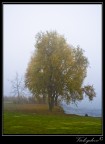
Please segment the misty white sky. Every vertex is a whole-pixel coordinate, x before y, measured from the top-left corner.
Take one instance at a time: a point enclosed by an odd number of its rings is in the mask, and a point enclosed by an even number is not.
[[[35,39],[35,35],[39,32],[48,30],[48,31],[52,30],[56,30],[59,34],[63,34],[67,40],[68,43],[74,46],[80,45],[81,48],[85,50],[85,55],[88,59],[90,63],[90,67],[88,68],[87,77],[84,82],[84,84],[93,84],[97,95],[93,102],[90,102],[86,99],[81,102],[80,106],[86,107],[97,108],[101,108],[102,94],[102,4],[81,4],[83,5],[77,4],[65,4],[61,5],[53,4],[40,4],[42,5],[34,4],[25,4],[27,5],[19,4],[4,4],[3,7],[3,94],[7,96],[10,95],[11,88],[11,84],[8,80],[13,80],[17,71],[21,77],[26,71],[27,65],[34,50]]]

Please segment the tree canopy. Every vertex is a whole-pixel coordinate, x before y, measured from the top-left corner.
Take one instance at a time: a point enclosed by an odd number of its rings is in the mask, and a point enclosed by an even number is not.
[[[59,100],[63,100],[67,102],[65,103],[75,102],[83,99],[83,95],[84,93],[88,96],[91,101],[95,95],[96,95],[93,86],[88,85],[83,87],[83,82],[86,76],[87,72],[87,68],[89,64],[88,60],[84,55],[84,50],[79,47],[75,48],[75,47],[69,45],[63,35],[58,34],[56,31],[47,32],[49,31],[46,32],[41,32],[36,35],[36,39],[35,50],[28,65],[25,76],[25,84],[33,94],[36,97],[42,97],[45,102],[45,100],[48,102],[49,106],[49,111],[53,109],[54,105],[57,105],[58,101]]]

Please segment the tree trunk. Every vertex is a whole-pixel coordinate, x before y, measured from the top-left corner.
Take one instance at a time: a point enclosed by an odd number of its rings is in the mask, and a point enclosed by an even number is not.
[[[19,96],[20,98],[19,93],[19,92],[18,90],[18,105],[20,102]]]
[[[57,99],[58,101],[58,96],[56,94],[55,99],[55,106],[59,105],[58,104]]]
[[[46,102],[46,98],[44,93],[43,95],[43,102],[45,105]]]
[[[52,110],[54,107],[54,97],[53,96],[49,96],[49,111],[53,112],[52,111]]]
[[[52,107],[53,109],[51,102],[49,102],[49,111],[53,112],[52,111]]]

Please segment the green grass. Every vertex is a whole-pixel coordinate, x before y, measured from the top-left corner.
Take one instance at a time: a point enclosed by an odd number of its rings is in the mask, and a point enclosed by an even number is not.
[[[102,122],[101,118],[89,117],[80,116],[74,115],[67,115],[63,113],[62,109],[60,109],[57,107],[54,109],[52,113],[48,111],[48,109],[47,105],[41,105],[25,104],[21,105],[15,104],[8,104],[4,107],[3,120],[3,134],[102,134]]]

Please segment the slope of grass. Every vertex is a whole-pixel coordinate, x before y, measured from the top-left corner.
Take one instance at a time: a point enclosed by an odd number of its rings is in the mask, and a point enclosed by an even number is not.
[[[101,134],[102,132],[102,123],[101,118],[89,117],[80,116],[72,115],[67,115],[63,113],[62,109],[60,109],[57,107],[54,109],[52,113],[48,111],[48,109],[47,105],[40,105],[24,104],[18,105],[8,104],[8,105],[4,107],[3,120],[3,134]]]

